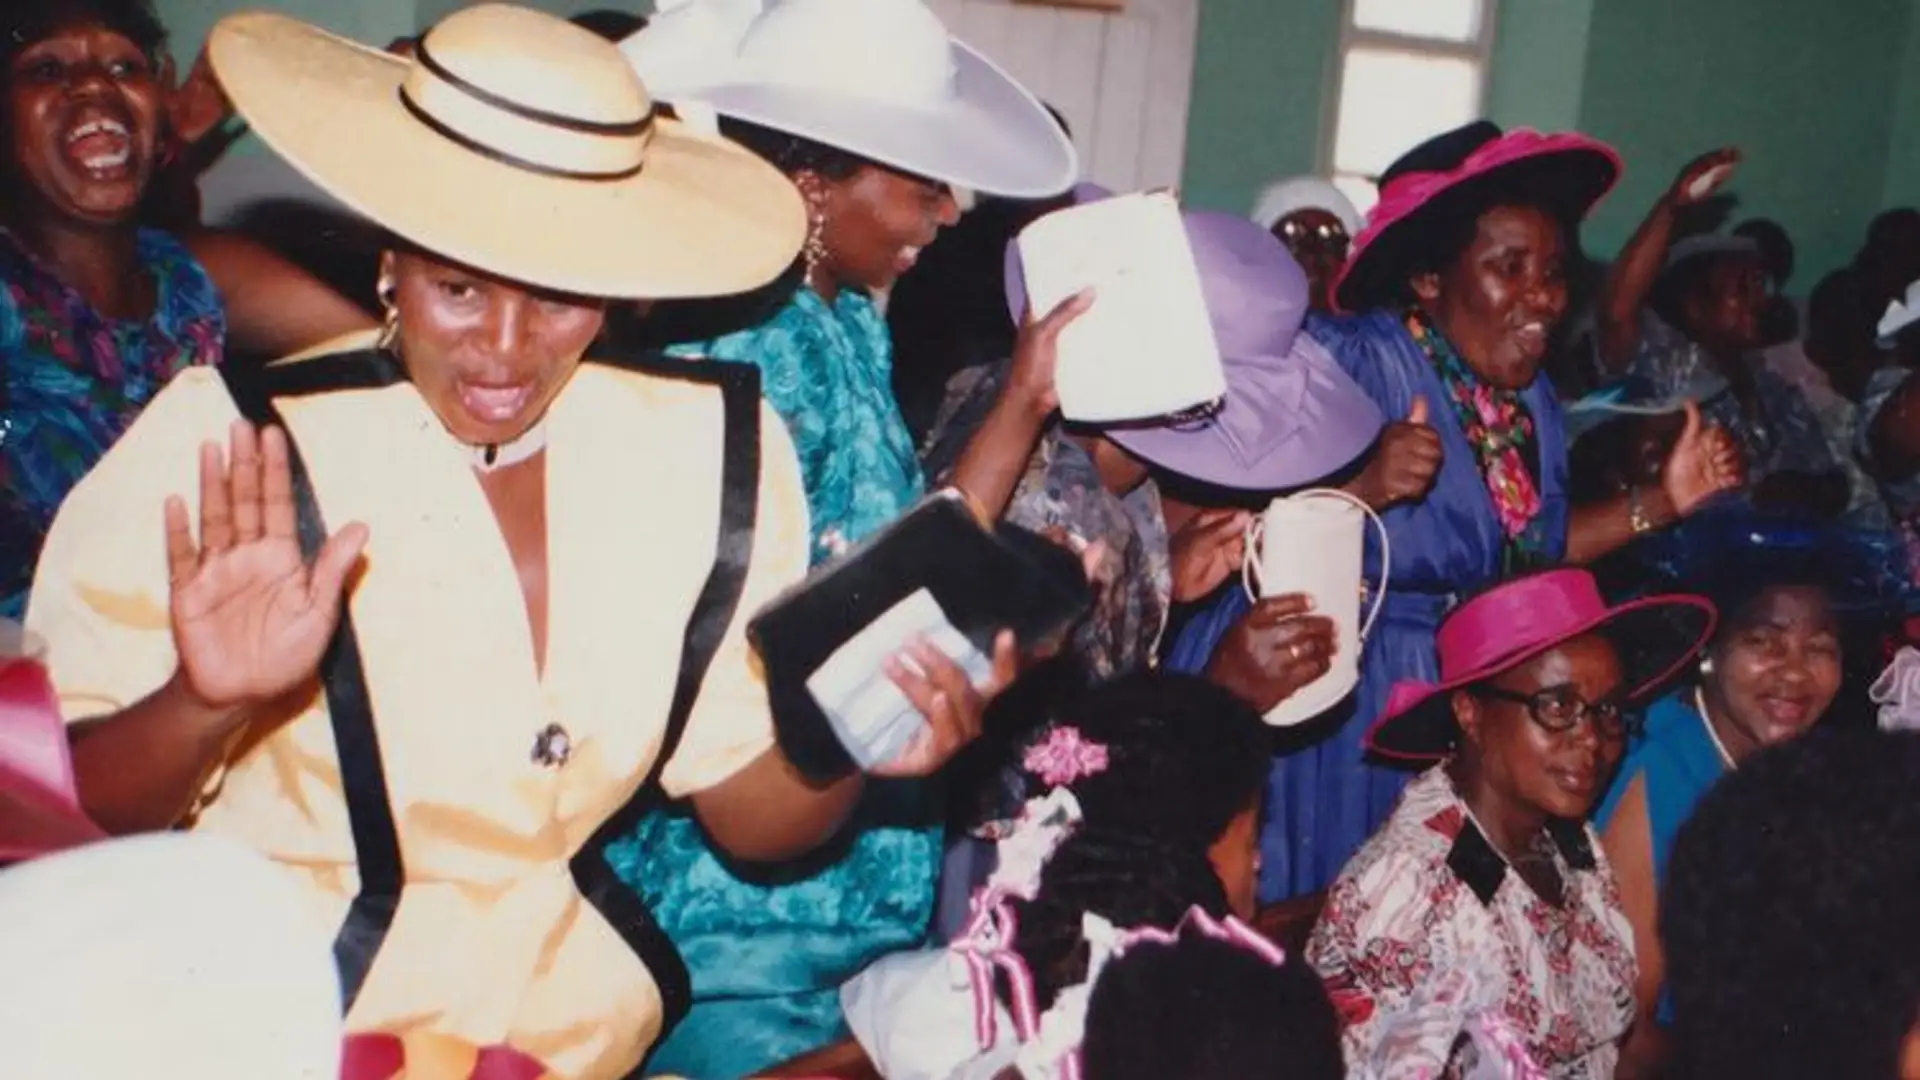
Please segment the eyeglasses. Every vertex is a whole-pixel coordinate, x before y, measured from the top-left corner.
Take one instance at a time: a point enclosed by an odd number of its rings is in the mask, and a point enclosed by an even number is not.
[[[1281,222],[1276,230],[1289,248],[1344,253],[1350,244],[1350,237],[1345,228],[1336,222],[1307,223],[1297,219],[1288,219]]]
[[[1585,718],[1599,734],[1609,738],[1636,737],[1640,732],[1642,717],[1636,712],[1630,712],[1618,699],[1610,698],[1588,703],[1572,686],[1560,685],[1525,694],[1482,685],[1476,692],[1484,697],[1525,706],[1532,720],[1544,730],[1558,735],[1571,731]]]

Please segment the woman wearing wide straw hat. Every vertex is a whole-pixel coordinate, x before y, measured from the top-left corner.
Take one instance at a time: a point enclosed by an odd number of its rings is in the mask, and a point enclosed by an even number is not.
[[[1335,302],[1355,317],[1315,320],[1309,327],[1394,423],[1373,463],[1370,502],[1381,507],[1392,546],[1384,613],[1366,645],[1360,686],[1324,741],[1277,762],[1263,842],[1263,900],[1319,891],[1394,807],[1406,774],[1363,760],[1361,737],[1397,680],[1432,676],[1434,628],[1456,598],[1524,568],[1596,559],[1649,529],[1661,527],[1739,482],[1739,458],[1725,432],[1702,426],[1696,408],[1665,463],[1658,483],[1594,505],[1571,505],[1562,412],[1541,366],[1568,302],[1564,267],[1580,220],[1615,182],[1621,166],[1613,150],[1583,135],[1508,132],[1482,121],[1442,135],[1406,153],[1381,178],[1381,197],[1334,288]],[[1246,604],[1238,592],[1186,629],[1175,658],[1205,655]]]
[[[625,1077],[687,1002],[686,970],[645,909],[606,867],[603,843],[662,795],[687,798],[720,847],[741,860],[798,857],[834,832],[863,787],[858,777],[822,790],[805,785],[775,747],[765,691],[744,636],[745,618],[806,570],[806,510],[792,445],[744,370],[649,359],[582,362],[611,298],[709,295],[758,286],[787,266],[804,236],[805,213],[790,183],[749,153],[654,115],[646,91],[612,46],[585,30],[528,9],[483,4],[448,17],[405,60],[274,14],[234,15],[215,28],[210,58],[252,129],[318,185],[396,235],[380,264],[386,331],[350,351],[271,366],[251,377],[191,371],[168,388],[65,506],[49,538],[28,621],[47,641],[86,809],[114,833],[193,826],[237,837],[277,860],[334,928],[351,1032],[397,1041],[400,1055],[460,1048],[484,1065],[582,1078]],[[983,704],[956,667],[925,659],[927,678],[898,677],[936,732],[898,768],[924,774],[966,740]],[[356,1056],[364,1075],[384,1076],[376,1053]],[[993,680],[1010,678],[1011,646],[1002,647]]]
[[[716,126],[792,177],[807,203],[808,239],[792,275],[774,286],[755,325],[678,346],[681,355],[750,363],[760,368],[768,401],[787,423],[798,449],[812,517],[813,561],[822,562],[894,519],[921,496],[925,483],[891,383],[892,343],[872,295],[886,289],[957,215],[954,188],[1028,199],[1064,192],[1076,178],[1076,157],[1060,125],[1032,95],[950,34],[920,0],[681,0],[662,4],[647,29],[622,45],[648,85],[687,121]],[[842,858],[772,888],[743,880],[711,851],[695,822],[683,815],[656,815],[620,853],[622,874],[645,895],[693,967],[696,1009],[656,1059],[660,1068],[702,1077],[740,1076],[832,1040],[842,1030],[836,988],[876,956],[921,942],[930,920],[940,856],[942,818],[925,784],[876,786],[856,816]],[[1057,314],[1024,335],[1015,379],[952,481],[984,510],[1003,505],[1053,404],[1050,371],[1036,351],[1067,315]]]
[[[1356,1077],[1454,1075],[1462,1036],[1492,1027],[1516,1035],[1534,1064],[1555,1080],[1608,1080],[1634,1013],[1634,940],[1607,859],[1587,818],[1621,756],[1641,702],[1674,675],[1703,644],[1714,623],[1713,607],[1698,596],[1655,596],[1608,608],[1587,570],[1559,569],[1510,580],[1461,605],[1439,629],[1437,677],[1399,682],[1367,740],[1371,750],[1397,760],[1439,764],[1412,781],[1393,815],[1342,871],[1310,939],[1306,957],[1325,979],[1343,1016],[1349,1074]],[[1468,1001],[1432,993],[1436,982],[1461,969],[1481,976]]]

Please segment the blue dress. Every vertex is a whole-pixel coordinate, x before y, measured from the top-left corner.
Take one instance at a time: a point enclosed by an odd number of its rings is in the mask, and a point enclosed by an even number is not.
[[[1433,364],[1392,312],[1376,312],[1360,317],[1312,320],[1308,328],[1389,417],[1407,416],[1414,395],[1423,395],[1444,448],[1444,461],[1427,499],[1391,508],[1382,515],[1392,546],[1387,598],[1362,655],[1358,687],[1348,701],[1309,724],[1325,736],[1313,745],[1277,758],[1270,776],[1261,841],[1260,899],[1266,903],[1325,890],[1364,841],[1389,817],[1411,772],[1363,760],[1362,742],[1397,680],[1437,678],[1434,640],[1440,620],[1455,602],[1502,577],[1505,537],[1481,472]],[[1562,414],[1549,380],[1542,374],[1521,396],[1534,419],[1539,457],[1539,534],[1551,560],[1563,558],[1568,528],[1567,455]],[[1252,606],[1242,590],[1230,587],[1218,602],[1185,625],[1166,659],[1171,670],[1200,673],[1227,632]],[[1365,567],[1369,581],[1379,581],[1379,542],[1369,531]]]
[[[103,316],[7,233],[0,230],[0,617],[21,620],[45,534],[66,495],[118,439],[156,393],[182,368],[220,362],[227,328],[221,297],[205,270],[177,240],[163,232],[142,229],[136,239],[137,259],[156,282],[155,312],[147,319],[119,320]]]
[[[1605,829],[1634,780],[1643,778],[1656,885],[1664,892],[1669,859],[1677,834],[1704,795],[1727,771],[1727,765],[1708,729],[1706,718],[1693,706],[1691,689],[1665,697],[1647,708],[1645,734],[1628,750],[1612,787],[1593,817],[1597,828]],[[1662,1023],[1672,1024],[1673,1008],[1670,992],[1663,985],[1656,1015]]]
[[[709,847],[697,823],[684,807],[654,814],[607,854],[624,881],[637,890],[680,950],[691,972],[694,1000],[690,1014],[655,1051],[648,1070],[703,1080],[738,1078],[834,1041],[845,1034],[837,988],[880,955],[921,944],[931,923],[943,828],[926,781],[869,781],[865,797],[841,838],[801,868],[780,868],[777,885],[745,880]],[[809,288],[801,288],[771,320],[755,328],[672,350],[683,355],[754,364],[762,372],[764,397],[786,422],[799,458],[811,513],[815,565],[898,518],[924,494],[924,484],[913,444],[891,390],[891,347],[886,325],[869,297],[846,290],[832,306]]]

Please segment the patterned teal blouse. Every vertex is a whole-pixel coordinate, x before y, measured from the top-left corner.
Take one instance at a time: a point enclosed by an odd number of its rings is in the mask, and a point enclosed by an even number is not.
[[[649,1071],[712,1080],[745,1076],[844,1036],[837,988],[877,957],[922,942],[931,918],[943,833],[926,782],[869,781],[866,796],[845,833],[807,868],[782,868],[777,885],[743,880],[708,847],[698,825],[684,808],[656,814],[607,854],[624,880],[638,891],[685,958],[693,979],[694,1009],[648,1061]],[[798,453],[812,516],[815,565],[898,518],[923,495],[924,485],[914,446],[891,389],[891,343],[885,323],[869,297],[847,290],[831,305],[809,288],[801,288],[773,319],[757,328],[672,350],[682,355],[755,364],[762,372],[764,396],[787,423]]]
[[[0,230],[0,618],[22,619],[41,546],[60,504],[166,383],[184,367],[221,362],[227,328],[220,294],[204,269],[176,239],[163,232],[142,229],[137,236],[137,259],[155,281],[158,301],[149,319],[119,320],[102,315],[7,232]]]

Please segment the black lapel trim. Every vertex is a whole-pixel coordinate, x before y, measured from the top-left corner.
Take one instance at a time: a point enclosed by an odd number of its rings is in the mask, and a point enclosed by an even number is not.
[[[692,1003],[691,977],[679,953],[633,889],[619,879],[605,856],[608,845],[629,837],[642,817],[666,801],[658,783],[662,772],[676,750],[717,649],[737,614],[751,560],[758,505],[761,449],[759,372],[752,366],[704,361],[678,361],[650,353],[595,358],[620,368],[714,385],[721,393],[725,418],[719,522],[713,564],[684,633],[679,670],[662,744],[646,780],[627,804],[609,818],[571,861],[571,872],[583,896],[602,914],[651,971],[663,1001],[662,1038],[684,1018]]]
[[[361,885],[335,938],[334,952],[341,979],[345,1010],[351,1011],[395,918],[405,874],[375,723],[350,607],[343,606],[340,622],[320,669],[334,737]],[[303,366],[246,370],[233,364],[220,368],[228,388],[242,415],[255,424],[285,426],[274,402],[273,378],[299,372],[306,378],[323,376],[340,388],[360,385],[372,387],[390,383],[391,362],[383,370],[374,354],[344,354],[315,361],[313,370]],[[288,442],[300,544],[308,559],[316,557],[328,533],[299,448],[289,432]]]
[[[1446,862],[1450,869],[1480,900],[1483,905],[1491,905],[1508,871],[1508,865],[1470,817],[1465,817]]]
[[[1546,831],[1559,849],[1569,868],[1575,871],[1590,871],[1597,868],[1597,860],[1584,824],[1576,820],[1552,818],[1547,822]]]
[[[684,634],[680,668],[661,746],[647,778],[632,798],[600,827],[569,864],[577,886],[649,970],[662,998],[662,1037],[684,1018],[692,1002],[691,977],[679,952],[635,891],[620,880],[605,856],[606,847],[629,836],[641,818],[664,802],[659,777],[677,748],[719,643],[735,619],[751,560],[758,505],[761,450],[759,371],[750,365],[673,359],[653,352],[601,352],[591,360],[630,371],[710,384],[721,392],[724,416],[722,482],[715,559]],[[350,612],[345,612],[323,670],[363,885],[336,940],[335,952],[350,1009],[390,928],[404,880],[397,835]],[[256,424],[282,423],[272,398],[381,387],[406,378],[403,369],[384,351],[373,350],[330,355],[241,373],[232,367],[222,372],[241,412]],[[289,434],[303,549],[315,554],[327,535],[306,471]]]

